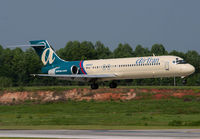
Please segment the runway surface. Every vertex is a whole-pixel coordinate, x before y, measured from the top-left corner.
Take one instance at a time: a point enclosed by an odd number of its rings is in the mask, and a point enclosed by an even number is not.
[[[70,138],[89,139],[188,139],[190,138],[195,139],[199,139],[200,137],[200,129],[169,129],[167,130],[0,130],[0,137],[27,137],[46,138]]]

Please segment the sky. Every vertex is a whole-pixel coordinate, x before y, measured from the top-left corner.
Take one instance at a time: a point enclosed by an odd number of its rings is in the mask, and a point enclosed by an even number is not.
[[[150,49],[152,45],[156,43],[163,44],[168,51],[175,50],[185,52],[189,50],[194,50],[200,53],[200,0],[0,0],[0,44],[4,47],[8,45],[27,44],[29,40],[45,39],[57,50],[64,47],[68,41],[72,41],[76,40],[81,41],[92,41],[94,44],[96,41],[100,41],[113,50],[117,47],[119,43],[127,43],[131,45],[133,49],[139,44]]]

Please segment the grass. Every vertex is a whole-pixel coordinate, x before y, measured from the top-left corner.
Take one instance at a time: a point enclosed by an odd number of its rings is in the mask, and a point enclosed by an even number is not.
[[[21,86],[17,87],[14,87],[0,88],[1,91],[9,91],[13,92],[18,91],[61,91],[73,89],[78,88],[90,88],[87,86]]]
[[[199,129],[200,127],[198,126],[114,126],[96,125],[61,125],[57,126],[53,125],[42,125],[40,126],[6,126],[0,127],[0,129],[5,130],[5,129],[8,130],[39,130],[37,129],[44,130],[60,130],[64,129],[73,130],[141,130],[158,129]]]
[[[22,86],[18,87],[14,87],[0,88],[1,91],[14,91],[12,92],[17,91],[61,91],[68,90],[76,88],[90,88],[90,86],[27,86],[25,87]],[[143,89],[141,88],[148,89],[188,89],[199,90],[200,88],[200,86],[120,86],[117,88],[121,88],[138,89]],[[102,88],[101,85],[100,88]],[[109,87],[104,87],[107,88]]]
[[[151,97],[147,97],[141,100],[123,101],[108,101],[102,102],[88,101],[90,102],[84,101],[79,102],[73,101],[59,102],[40,104],[36,104],[36,102],[32,102],[28,101],[23,104],[15,105],[0,105],[0,129],[155,129],[178,128],[200,128],[200,102],[198,97],[193,97],[187,101],[185,98],[179,99],[175,98],[156,100],[152,100]],[[85,88],[85,86],[50,86],[46,87],[17,87],[3,88],[0,90],[15,91],[45,91],[49,90],[54,91],[60,91],[77,88]],[[191,89],[199,91],[200,87],[198,86],[193,87],[189,86],[143,86],[120,86],[120,88],[129,88],[138,89],[142,88],[149,89]]]
[[[194,90],[198,89],[199,91],[200,87],[200,86],[120,86],[119,87],[124,88],[128,88],[132,89],[130,88],[137,89],[144,89],[142,88],[147,89],[190,89]]]
[[[24,104],[18,105],[7,106],[3,105],[0,106],[0,129],[67,129],[140,129],[173,128],[177,128],[177,126],[183,128],[200,128],[200,105],[199,100],[195,99],[186,102],[182,99],[176,99],[174,98],[169,100],[165,99],[159,100],[153,100],[149,99],[141,100],[126,101],[124,102],[118,101],[96,102],[92,101],[88,102],[84,101],[78,102],[73,101],[52,103],[40,104],[35,104],[31,102],[28,102]]]

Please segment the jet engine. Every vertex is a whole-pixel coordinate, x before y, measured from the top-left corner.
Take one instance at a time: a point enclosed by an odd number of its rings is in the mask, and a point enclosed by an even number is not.
[[[76,66],[74,64],[71,68],[71,73],[74,74],[78,74],[79,70],[80,69]]]

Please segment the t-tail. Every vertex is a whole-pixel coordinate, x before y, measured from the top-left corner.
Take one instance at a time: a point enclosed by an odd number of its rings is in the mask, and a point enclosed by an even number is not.
[[[41,60],[45,67],[46,66],[57,65],[65,61],[63,60],[57,56],[53,49],[46,40],[35,40],[33,41],[29,41],[31,45],[35,50],[36,52],[39,56]]]

